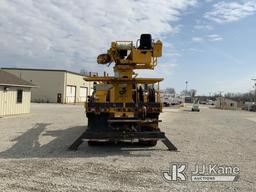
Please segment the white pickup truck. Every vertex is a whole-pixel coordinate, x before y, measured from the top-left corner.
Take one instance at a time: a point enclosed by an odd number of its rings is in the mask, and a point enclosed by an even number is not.
[[[192,111],[196,111],[199,112],[200,111],[199,104],[199,99],[196,99],[193,104],[192,109]]]

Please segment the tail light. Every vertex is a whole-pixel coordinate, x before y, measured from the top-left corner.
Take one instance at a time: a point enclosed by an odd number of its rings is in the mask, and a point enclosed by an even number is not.
[[[109,112],[109,110],[110,109],[106,108],[105,107],[104,112]]]
[[[90,112],[94,112],[95,110],[95,108],[88,108],[87,111]]]

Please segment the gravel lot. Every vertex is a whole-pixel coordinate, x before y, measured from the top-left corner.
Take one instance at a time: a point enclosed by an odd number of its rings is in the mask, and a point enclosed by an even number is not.
[[[180,152],[173,152],[167,151],[165,146],[160,141],[155,148],[129,148],[122,146],[88,147],[86,143],[82,144],[76,152],[67,151],[68,146],[82,133],[87,122],[84,113],[82,106],[74,105],[40,104],[32,104],[32,114],[0,118],[0,190],[5,192],[14,191],[20,192],[25,191],[69,191],[185,191],[256,191],[256,113],[241,111],[225,111],[203,107],[200,112],[191,112],[187,109],[178,109],[166,108],[161,117],[162,121],[161,126],[168,136],[178,148]],[[221,165],[237,165],[240,169],[240,177],[238,182],[176,182],[166,183],[161,176],[161,170],[169,170],[169,162],[186,162],[191,170],[196,163],[213,163]]]

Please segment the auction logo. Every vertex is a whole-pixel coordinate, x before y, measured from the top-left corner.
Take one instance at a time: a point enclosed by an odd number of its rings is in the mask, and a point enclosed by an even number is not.
[[[210,182],[237,181],[239,178],[240,169],[236,166],[232,166],[213,164],[197,164],[193,167],[193,171],[190,172],[191,177],[191,181],[196,182]],[[169,170],[166,170],[162,171],[162,176],[164,180],[168,182],[175,181],[186,181],[188,177],[186,172],[188,167],[186,163],[170,163],[170,165]]]
[[[187,175],[185,173],[187,166],[187,164],[175,163],[170,163],[170,169],[168,170],[162,171],[162,176],[164,180],[168,182],[173,181],[186,181]]]

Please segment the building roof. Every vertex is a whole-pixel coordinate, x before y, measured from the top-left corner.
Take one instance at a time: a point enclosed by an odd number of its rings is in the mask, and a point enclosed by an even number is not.
[[[8,86],[23,87],[36,87],[35,85],[29,82],[19,78],[16,76],[5,71],[0,69],[0,85],[4,86]]]
[[[66,70],[56,69],[48,69],[32,68],[1,68],[4,70],[17,70],[32,71],[49,71],[60,72],[64,72],[71,73],[77,75],[79,75],[84,77],[86,76],[79,73]]]

